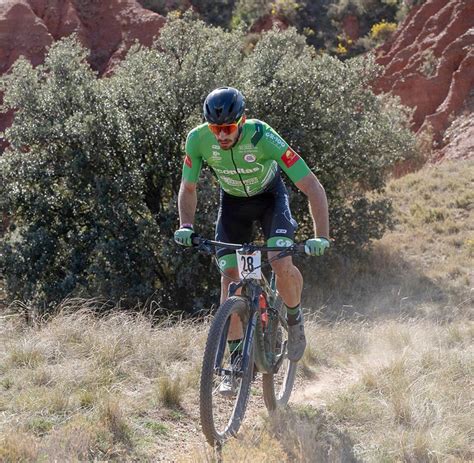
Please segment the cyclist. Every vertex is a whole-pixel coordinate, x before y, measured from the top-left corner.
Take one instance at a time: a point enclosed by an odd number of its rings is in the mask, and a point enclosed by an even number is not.
[[[268,246],[289,246],[293,243],[294,233],[297,225],[291,214],[287,190],[280,175],[281,169],[308,198],[314,225],[315,238],[307,239],[305,249],[307,254],[321,256],[329,246],[329,227],[327,199],[324,189],[302,158],[265,122],[255,119],[247,119],[245,115],[245,99],[240,91],[231,87],[220,87],[211,92],[206,98],[203,107],[206,122],[191,130],[187,137],[182,177],[178,199],[180,226],[173,236],[177,243],[186,246],[192,246],[193,223],[197,204],[197,184],[203,159],[214,170],[221,188],[219,209],[215,237],[218,241],[238,243],[252,241],[253,222],[260,222]],[[288,327],[288,358],[296,362],[303,356],[306,345],[302,313],[300,305],[303,282],[302,276],[289,256],[271,263],[276,275],[276,286],[286,306]],[[229,284],[238,278],[237,261],[235,251],[220,249],[217,254],[219,266],[223,274],[221,281],[221,304],[227,297]],[[229,346],[238,344],[243,335],[239,320],[231,320],[228,338]]]

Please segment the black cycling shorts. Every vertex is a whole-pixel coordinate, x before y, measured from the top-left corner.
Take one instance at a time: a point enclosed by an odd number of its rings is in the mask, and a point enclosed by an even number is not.
[[[276,237],[285,237],[293,240],[297,224],[292,217],[289,205],[289,198],[287,189],[279,173],[264,192],[250,197],[238,197],[230,195],[221,190],[220,203],[215,236],[217,241],[232,243],[250,243],[254,238],[254,223],[259,223],[261,227],[266,240]],[[218,258],[235,252],[234,250],[224,249],[219,249],[217,253]]]

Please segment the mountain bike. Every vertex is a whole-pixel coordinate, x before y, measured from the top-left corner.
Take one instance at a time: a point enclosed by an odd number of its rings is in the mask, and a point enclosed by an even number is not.
[[[235,436],[241,425],[246,410],[252,383],[256,372],[262,373],[263,398],[268,411],[272,411],[287,404],[294,384],[297,364],[287,358],[287,333],[288,329],[284,304],[276,289],[276,282],[273,270],[268,280],[261,269],[268,265],[274,260],[304,252],[304,244],[294,244],[289,247],[270,247],[251,244],[233,244],[209,240],[195,236],[192,243],[201,251],[212,254],[220,248],[236,250],[239,267],[240,281],[230,284],[228,299],[219,307],[211,324],[207,339],[203,360],[200,384],[200,414],[202,429],[207,440],[212,446],[219,445],[230,436]],[[232,317],[237,317],[242,327],[243,337],[231,347],[227,339]],[[223,381],[229,381],[234,389],[230,397],[221,393]],[[281,251],[262,265],[261,252]]]

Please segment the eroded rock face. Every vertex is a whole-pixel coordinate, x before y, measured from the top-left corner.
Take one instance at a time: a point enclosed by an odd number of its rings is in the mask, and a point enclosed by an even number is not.
[[[420,6],[414,8],[390,41],[376,50],[377,60],[384,68],[383,74],[374,85],[377,92],[391,92],[399,96],[404,104],[414,108],[413,129],[419,132],[432,127],[436,142],[441,142],[442,134],[464,103],[474,84],[474,0],[428,0]],[[110,72],[136,40],[145,45],[150,45],[166,20],[160,15],[145,9],[135,0],[0,0],[0,74],[6,73],[19,56],[23,55],[35,65],[43,62],[47,47],[63,37],[76,33],[82,43],[91,50],[89,61],[92,67],[102,75]],[[260,31],[269,29],[276,24],[283,30],[288,26],[282,19],[271,16],[263,18],[253,29]],[[351,17],[346,17],[344,25],[347,35],[354,39],[359,35],[358,26]],[[0,132],[11,123],[11,114],[0,116]]]
[[[101,73],[105,72],[113,66],[136,40],[145,45],[150,45],[166,20],[158,14],[145,9],[135,0],[4,0],[0,7],[0,72],[4,74],[20,55],[24,55],[35,65],[42,62],[47,48],[51,43],[73,33],[77,34],[81,42],[91,50],[90,60],[92,67]]]
[[[384,67],[383,73],[374,86],[377,92],[391,92],[400,97],[403,103],[415,109],[413,120],[413,129],[419,133],[431,126],[435,142],[441,143],[443,132],[449,125],[453,117],[463,106],[474,84],[474,0],[428,0],[422,5],[414,8],[390,41],[377,49],[377,62]]]
[[[433,152],[432,158],[432,162],[437,162],[449,159],[464,159],[474,157],[474,90],[473,88],[467,101],[459,115],[453,121],[444,133],[441,147]]]
[[[91,66],[101,74],[106,74],[124,57],[127,51],[136,40],[145,45],[151,45],[155,36],[159,35],[160,28],[164,25],[165,19],[160,15],[145,9],[135,0],[0,0],[0,74],[7,72],[15,61],[23,55],[34,65],[42,64],[47,49],[53,42],[76,32],[81,43],[91,50],[89,59]],[[12,114],[0,115],[0,132],[10,125]],[[0,150],[3,142],[0,138]]]
[[[342,20],[342,28],[346,36],[351,40],[356,41],[360,36],[360,25],[357,16],[353,15],[346,15]]]
[[[274,27],[276,27],[280,30],[285,30],[289,27],[284,17],[280,17],[276,15],[269,14],[263,16],[255,22],[255,23],[251,28],[250,32],[255,33],[259,33],[269,31]]]

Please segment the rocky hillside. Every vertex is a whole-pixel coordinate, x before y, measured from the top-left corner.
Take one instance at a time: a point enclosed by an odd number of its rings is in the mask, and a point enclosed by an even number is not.
[[[434,134],[435,141],[440,142],[444,131],[449,125],[454,115],[463,107],[474,85],[474,2],[467,0],[428,0],[420,6],[414,7],[392,39],[377,50],[377,61],[385,68],[376,85],[377,92],[391,92],[399,96],[404,104],[415,109],[413,117],[413,129],[419,132],[427,129],[430,125]]]
[[[399,96],[404,104],[414,108],[413,129],[418,132],[432,126],[435,140],[440,146],[443,134],[455,115],[463,108],[474,83],[474,3],[470,0],[428,0],[420,6],[415,6],[389,42],[377,49],[377,60],[385,69],[375,87],[377,92],[391,92]],[[136,40],[145,45],[150,45],[166,20],[162,15],[146,9],[136,0],[4,0],[0,4],[0,74],[6,73],[19,56],[24,55],[36,66],[43,61],[47,47],[53,42],[75,32],[83,44],[91,50],[89,62],[100,75],[109,73]],[[11,124],[11,114],[0,116],[0,132]]]
[[[53,42],[76,32],[81,43],[91,50],[89,61],[92,67],[101,74],[108,73],[118,61],[123,58],[126,52],[136,40],[145,45],[151,45],[153,40],[165,22],[164,18],[158,14],[145,9],[136,0],[107,0],[101,1],[85,0],[1,0],[0,5],[0,74],[6,73],[17,59],[23,54],[34,66],[43,62],[46,50]],[[11,124],[11,114],[0,117],[0,132]]]
[[[136,40],[145,45],[151,45],[153,37],[157,35],[165,20],[162,16],[145,9],[135,0],[82,1],[78,0],[6,0],[0,6],[0,72],[5,73],[20,55],[24,55],[35,65],[42,62],[47,47],[53,42],[71,34],[76,33],[83,44],[91,50],[90,63],[100,73],[104,73],[123,57],[125,52]]]

